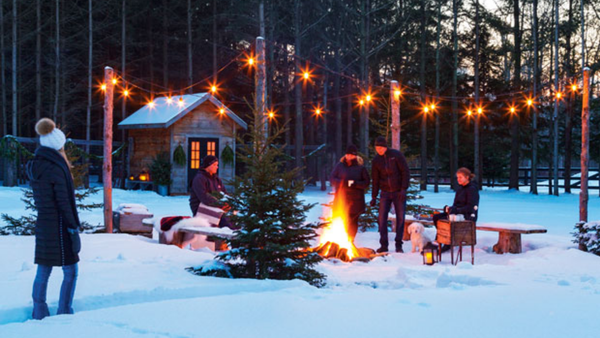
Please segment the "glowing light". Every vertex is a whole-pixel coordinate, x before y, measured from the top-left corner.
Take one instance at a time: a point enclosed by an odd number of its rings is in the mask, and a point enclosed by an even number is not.
[[[556,98],[559,99],[563,98],[562,97],[562,93],[561,92],[557,92],[556,94]]]
[[[168,96],[166,100],[168,104],[171,104],[173,100],[172,97]]]
[[[435,104],[431,104],[431,107],[430,108],[432,111],[436,109],[436,105]]]
[[[178,100],[178,104],[181,108],[184,104],[184,102],[183,98],[181,98]]]
[[[149,101],[151,102],[148,102],[148,106],[150,109],[154,108],[155,104],[153,101]]]
[[[317,115],[320,115],[321,113],[321,109],[317,108],[315,111],[316,116]]]
[[[397,98],[398,97],[402,94],[401,90],[395,90],[394,94]]]
[[[429,111],[429,107],[425,106],[423,109],[424,113],[428,113]]]
[[[113,85],[116,85],[117,84],[117,80],[118,79],[114,78],[112,80]]]
[[[306,80],[308,80],[310,78],[310,74],[308,72],[304,72],[303,74],[303,78]]]
[[[101,87],[101,89],[102,91],[106,91],[107,88],[106,84],[102,84]]]
[[[573,84],[571,87],[572,91],[574,92],[578,90],[578,88],[577,84]]]
[[[369,102],[372,100],[372,96],[368,94],[366,97],[366,101]]]
[[[269,111],[268,114],[269,119],[273,119],[275,115],[273,111]]]
[[[483,110],[480,106],[477,110],[478,115],[479,114],[482,114],[483,112]]]
[[[128,90],[124,90],[124,91],[123,93],[124,97],[128,97],[129,95],[129,91]]]
[[[472,110],[468,110],[467,113],[468,116],[472,116],[473,113]]]
[[[147,181],[149,180],[149,176],[146,174],[140,174],[139,176],[139,180],[142,181]]]
[[[360,104],[361,106],[365,104],[363,103],[365,103],[363,99],[362,98],[359,102],[359,106]]]
[[[516,111],[515,107],[510,107],[509,111],[510,111],[511,114],[514,114]]]
[[[220,108],[219,111],[219,112],[222,116],[225,112],[225,109],[224,108]]]
[[[253,66],[254,64],[254,60],[251,56],[249,59],[248,57],[248,65]]]
[[[527,101],[527,105],[530,106],[534,105],[533,104],[533,100],[532,99],[528,99]]]
[[[217,92],[217,87],[214,85],[211,86],[211,91],[213,94]]]

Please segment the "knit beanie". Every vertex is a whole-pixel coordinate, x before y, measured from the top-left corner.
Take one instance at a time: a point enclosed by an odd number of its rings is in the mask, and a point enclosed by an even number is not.
[[[206,168],[213,164],[213,163],[218,162],[218,158],[212,155],[207,155],[207,156],[203,158],[201,166],[201,168],[205,169]]]
[[[375,142],[375,146],[385,147],[388,148],[386,139],[382,136],[380,136],[376,138]]]
[[[358,150],[356,146],[352,144],[351,144],[347,146],[346,150],[346,154],[356,155],[358,154]]]
[[[65,134],[61,130],[57,128],[55,124],[51,119],[47,118],[41,118],[36,124],[35,129],[39,136],[40,134],[40,142],[41,146],[48,147],[58,151],[59,150],[64,147],[66,140]]]

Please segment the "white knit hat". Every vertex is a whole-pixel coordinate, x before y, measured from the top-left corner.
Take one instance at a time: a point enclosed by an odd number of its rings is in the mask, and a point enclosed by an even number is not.
[[[57,150],[57,151],[64,147],[66,140],[65,134],[59,129],[55,127],[55,123],[51,120],[47,118],[43,118],[37,122],[35,127],[36,131],[40,136],[40,145],[51,148]]]

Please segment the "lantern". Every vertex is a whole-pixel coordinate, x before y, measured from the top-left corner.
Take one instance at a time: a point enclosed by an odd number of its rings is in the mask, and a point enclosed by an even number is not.
[[[432,243],[428,243],[424,248],[422,253],[423,257],[423,264],[428,265],[432,265],[437,262],[438,262],[438,247]]]
[[[149,179],[149,175],[144,173],[139,175],[139,180],[142,181],[148,181]]]

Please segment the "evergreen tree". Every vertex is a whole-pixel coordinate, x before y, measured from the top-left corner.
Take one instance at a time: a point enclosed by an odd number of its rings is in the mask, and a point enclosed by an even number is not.
[[[275,146],[274,141],[285,131],[278,127],[273,136],[265,137],[259,116],[255,111],[254,120],[250,127],[247,146],[240,149],[239,159],[245,163],[245,173],[233,180],[234,192],[220,199],[238,212],[231,212],[231,221],[241,227],[228,242],[232,249],[215,257],[222,263],[221,268],[216,268],[214,263],[200,268],[193,273],[207,275],[228,276],[238,278],[277,279],[285,280],[302,279],[316,286],[324,286],[325,276],[311,268],[323,259],[317,254],[309,251],[310,241],[317,236],[316,230],[322,225],[314,223],[305,223],[307,213],[315,204],[306,204],[299,200],[298,196],[304,189],[306,182],[299,179],[299,169],[285,170],[283,147]]]

